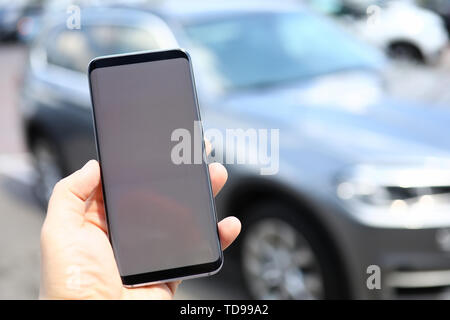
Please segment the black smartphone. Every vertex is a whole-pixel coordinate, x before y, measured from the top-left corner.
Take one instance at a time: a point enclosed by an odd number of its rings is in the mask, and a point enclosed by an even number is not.
[[[219,271],[224,260],[219,239],[214,201],[206,158],[198,104],[190,57],[183,49],[144,52],[95,58],[89,65],[89,76],[97,150],[102,176],[103,192],[109,236],[124,286],[134,286],[209,275]],[[174,137],[181,137],[177,132],[186,133],[183,138],[195,137],[200,141],[201,161],[181,162],[174,158]],[[191,148],[195,144],[199,141],[192,141]]]

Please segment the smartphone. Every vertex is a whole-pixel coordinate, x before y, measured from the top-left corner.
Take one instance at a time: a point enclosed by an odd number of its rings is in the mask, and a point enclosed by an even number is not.
[[[90,62],[88,71],[93,109],[93,119],[98,158],[101,170],[103,193],[109,236],[123,284],[130,287],[175,280],[210,275],[219,271],[224,261],[218,233],[216,212],[203,141],[198,104],[190,57],[185,50],[175,49],[164,51],[142,52],[130,54],[99,57]],[[179,164],[172,156],[174,146],[173,133],[180,129],[200,139],[201,161]],[[195,132],[197,127],[201,135]]]

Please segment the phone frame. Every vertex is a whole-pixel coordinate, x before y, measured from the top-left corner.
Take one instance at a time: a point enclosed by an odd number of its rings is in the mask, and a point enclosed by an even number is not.
[[[189,55],[184,49],[172,49],[168,50],[147,51],[123,54],[103,56],[95,58],[89,63],[88,72],[89,84],[92,107],[92,116],[97,154],[100,165],[102,188],[108,232],[107,233],[115,255],[115,252],[110,233],[110,222],[108,216],[107,202],[103,180],[101,154],[96,122],[95,107],[92,88],[91,74],[95,69],[131,64],[141,63],[182,58],[186,59],[189,65],[198,121],[200,125],[200,130],[203,140],[203,129],[197,95],[191,60]],[[203,164],[206,171],[207,181],[209,188],[210,198],[213,217],[216,225],[217,243],[219,251],[219,259],[212,262],[175,268],[171,269],[154,271],[131,275],[121,275],[122,282],[125,287],[136,287],[166,282],[188,279],[212,275],[220,271],[224,261],[217,224],[218,221],[217,214],[206,157],[205,145],[202,142]]]

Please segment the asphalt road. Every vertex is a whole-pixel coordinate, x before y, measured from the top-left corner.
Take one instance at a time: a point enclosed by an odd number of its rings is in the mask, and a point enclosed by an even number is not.
[[[26,52],[23,47],[15,44],[0,44],[0,210],[0,299],[37,299],[39,287],[39,242],[40,228],[46,214],[37,204],[31,190],[34,174],[28,152],[25,147],[21,130],[21,118],[17,107],[18,99],[19,81],[26,57]],[[450,84],[450,61],[447,57],[441,65],[431,66],[419,66],[413,67],[401,64],[396,64],[386,70],[388,87],[394,95],[418,101],[437,103],[442,107],[450,107],[450,92],[448,88]],[[235,273],[236,267],[235,263],[226,257],[224,269],[215,277],[187,281],[182,284],[175,298],[210,299],[239,299],[247,297]]]

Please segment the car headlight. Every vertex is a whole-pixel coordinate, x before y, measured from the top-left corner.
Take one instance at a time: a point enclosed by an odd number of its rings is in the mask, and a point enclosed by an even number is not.
[[[358,165],[340,174],[336,186],[336,192],[339,198],[346,200],[374,206],[397,206],[400,210],[403,205],[411,205],[416,203],[429,204],[437,197],[445,195],[447,197],[450,193],[450,167],[422,165],[390,165]]]
[[[394,228],[435,228],[450,227],[450,165],[442,165],[443,161],[426,165],[384,164],[371,165],[357,165],[346,170],[339,175],[335,185],[337,196],[348,204],[348,213],[361,223],[371,227]]]

